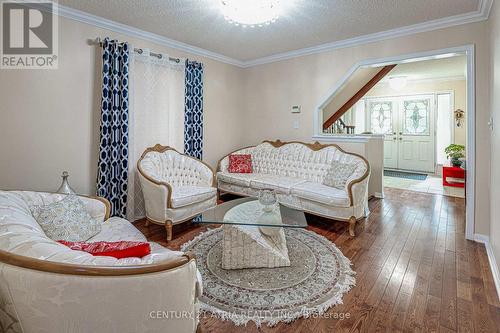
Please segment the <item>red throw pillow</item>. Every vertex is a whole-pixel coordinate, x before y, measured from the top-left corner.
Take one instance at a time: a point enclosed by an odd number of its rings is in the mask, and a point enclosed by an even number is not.
[[[249,154],[232,154],[230,155],[229,156],[229,164],[228,171],[231,173],[251,173],[253,172],[252,167],[252,162],[251,155]]]
[[[92,243],[80,242],[70,242],[59,240],[58,242],[69,247],[73,250],[75,250],[87,252],[95,256],[109,256],[117,258],[117,259],[133,257],[143,257],[147,255],[151,252],[149,243],[145,242],[126,241],[110,242],[96,242]]]

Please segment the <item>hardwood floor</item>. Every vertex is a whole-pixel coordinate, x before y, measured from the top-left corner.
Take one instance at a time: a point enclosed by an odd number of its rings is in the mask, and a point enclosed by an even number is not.
[[[264,326],[259,329],[253,324],[241,327],[208,316],[202,320],[201,332],[385,332],[389,331],[498,332],[500,324],[500,306],[484,245],[465,240],[465,199],[386,188],[386,198],[370,200],[371,214],[356,228],[357,238],[348,237],[347,224],[308,215],[309,229],[332,240],[352,262],[356,274],[356,286],[344,296],[343,303],[330,309],[328,315],[317,318],[300,319],[289,324],[280,324],[271,328]],[[164,227],[153,225],[145,228],[142,220],[135,224],[148,238],[170,248],[175,249],[201,232],[206,227],[189,224],[174,227],[174,240],[165,244],[166,235]],[[342,320],[337,318],[341,315],[345,316]]]

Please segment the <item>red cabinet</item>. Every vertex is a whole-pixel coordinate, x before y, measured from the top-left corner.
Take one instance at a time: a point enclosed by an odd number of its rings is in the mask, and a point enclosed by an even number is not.
[[[461,188],[465,187],[465,176],[465,170],[459,167],[447,166],[443,166],[442,176],[443,178],[443,186],[461,187]],[[447,181],[447,178],[452,178],[463,179],[464,181],[464,182],[451,182]]]

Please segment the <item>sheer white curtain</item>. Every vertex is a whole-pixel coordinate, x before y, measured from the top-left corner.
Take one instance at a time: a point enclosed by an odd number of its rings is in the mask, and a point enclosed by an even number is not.
[[[129,170],[127,208],[127,219],[132,221],[145,217],[144,201],[137,174],[136,163],[145,149],[158,143],[164,145],[173,147],[183,153],[184,120],[185,66],[183,62],[178,64],[169,60],[167,55],[163,55],[161,59],[150,55],[150,50],[144,49],[142,54],[135,53],[131,55],[130,68],[130,80],[129,145]]]

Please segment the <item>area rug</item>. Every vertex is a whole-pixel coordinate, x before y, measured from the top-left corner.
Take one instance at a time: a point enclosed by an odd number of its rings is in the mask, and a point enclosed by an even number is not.
[[[191,241],[182,245],[182,251],[191,251],[196,255],[197,265],[203,280],[203,293],[199,300],[201,310],[224,320],[231,320],[237,325],[244,325],[252,321],[259,327],[263,324],[273,326],[280,322],[290,322],[298,318],[321,315],[331,307],[342,302],[342,296],[355,285],[355,273],[351,268],[351,263],[334,244],[324,237],[304,229],[284,228],[291,262],[291,267],[227,270],[221,269],[222,244],[222,228],[216,228],[201,234]]]
[[[418,180],[426,180],[427,176],[427,174],[416,173],[412,172],[404,172],[392,170],[384,170],[384,176],[400,178]]]

